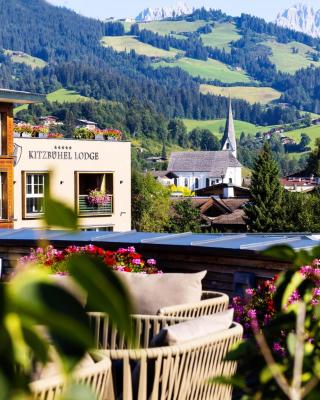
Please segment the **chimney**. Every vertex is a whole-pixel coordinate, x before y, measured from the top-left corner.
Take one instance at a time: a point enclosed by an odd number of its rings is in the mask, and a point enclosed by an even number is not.
[[[234,196],[234,188],[232,184],[229,184],[223,188],[223,198],[233,198]]]

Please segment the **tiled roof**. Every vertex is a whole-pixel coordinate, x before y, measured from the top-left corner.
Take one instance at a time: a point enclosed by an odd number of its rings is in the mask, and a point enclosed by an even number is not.
[[[176,152],[172,153],[169,161],[168,170],[178,173],[179,172],[209,172],[214,177],[219,177],[225,174],[228,167],[242,167],[241,163],[234,157],[230,151],[197,151],[193,152]]]
[[[239,209],[230,214],[224,214],[219,216],[212,219],[212,225],[246,225],[245,217],[245,213],[243,209]]]

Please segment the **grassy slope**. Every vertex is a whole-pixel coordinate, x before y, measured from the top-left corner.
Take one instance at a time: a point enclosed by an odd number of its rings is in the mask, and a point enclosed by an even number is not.
[[[189,58],[183,58],[176,61],[167,63],[168,62],[160,62],[154,65],[156,67],[180,67],[191,75],[195,77],[199,76],[204,79],[211,80],[219,80],[226,83],[246,82],[250,82],[250,78],[244,73],[240,71],[233,70],[229,68],[224,64],[218,61],[210,59],[206,61],[197,60]]]
[[[48,94],[46,99],[50,102],[54,102],[65,103],[72,102],[85,101],[90,100],[89,98],[82,96],[76,92],[62,88],[54,92]],[[15,115],[18,112],[28,108],[28,105],[22,105],[15,108],[14,111]]]
[[[207,46],[216,47],[220,49],[224,49],[228,52],[232,51],[231,50],[230,42],[239,40],[241,37],[233,23],[220,23],[215,25],[212,32],[208,34],[202,34],[201,36],[203,43]]]
[[[230,87],[221,87],[210,85],[200,85],[200,89],[201,93],[208,94],[208,93],[217,95],[228,96],[230,95],[233,98],[237,98],[246,100],[252,104],[259,102],[262,104],[266,104],[272,101],[277,99],[281,97],[281,92],[271,88],[267,87],[244,87],[240,86]]]
[[[220,128],[224,129],[226,121],[225,119],[209,120],[198,120],[183,119],[189,133],[193,128],[209,129],[213,133],[222,137],[222,133],[219,133]],[[262,127],[243,121],[235,120],[235,124],[236,136],[239,138],[242,132],[253,135],[260,131],[267,131],[270,127]]]
[[[148,44],[143,43],[139,41],[133,36],[111,36],[109,37],[103,37],[101,41],[102,44],[107,47],[111,47],[115,50],[119,52],[123,52],[124,51],[129,52],[134,49],[137,54],[144,55],[150,57],[172,58],[179,52],[174,50],[168,51],[161,49],[159,49]]]
[[[27,65],[34,69],[37,68],[43,68],[48,64],[43,60],[41,59],[22,52],[15,52],[11,50],[4,50],[5,54],[10,57],[12,62],[17,63],[22,63]]]
[[[161,34],[161,35],[177,34],[185,32],[193,32],[202,26],[206,25],[206,21],[198,21],[189,22],[185,21],[156,21],[141,23],[139,25],[140,30],[144,29],[152,31]]]
[[[302,128],[292,131],[286,132],[285,135],[292,138],[297,142],[299,142],[301,133],[305,133],[310,137],[311,141],[310,147],[314,147],[315,143],[315,139],[320,138],[320,126],[318,125],[313,125],[313,126],[306,128]]]
[[[295,73],[299,69],[309,66],[311,64],[313,64],[320,68],[320,62],[313,62],[311,58],[307,55],[307,51],[314,52],[316,51],[311,47],[297,42],[291,42],[286,44],[278,43],[273,40],[269,40],[263,43],[271,49],[273,54],[269,56],[271,61],[275,64],[280,71],[291,73]],[[292,47],[295,47],[299,49],[299,53],[295,54],[292,53]]]

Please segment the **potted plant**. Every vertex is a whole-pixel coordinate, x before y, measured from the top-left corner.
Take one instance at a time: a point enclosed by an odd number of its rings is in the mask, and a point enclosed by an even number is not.
[[[48,134],[47,138],[54,139],[60,139],[64,138],[64,135],[61,133],[48,133]]]
[[[48,127],[43,126],[39,125],[37,126],[33,126],[32,129],[32,137],[45,138],[47,138],[49,131]]]
[[[109,205],[111,201],[111,196],[105,193],[105,191],[97,189],[92,189],[94,190],[90,190],[90,191],[86,198],[87,204],[94,207],[105,206]]]
[[[95,134],[94,131],[86,128],[76,128],[75,130],[74,128],[73,137],[76,139],[93,139],[95,138]]]
[[[19,124],[14,126],[14,131],[15,137],[31,137],[32,135],[33,129],[32,125],[25,123],[27,124]]]

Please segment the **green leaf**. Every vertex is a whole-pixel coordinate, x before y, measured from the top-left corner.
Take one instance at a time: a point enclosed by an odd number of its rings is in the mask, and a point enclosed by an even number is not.
[[[10,303],[10,309],[21,316],[25,324],[29,323],[46,326],[52,340],[59,353],[64,356],[63,360],[67,369],[72,368],[83,356],[86,351],[93,346],[93,340],[89,325],[88,316],[79,301],[72,296],[69,292],[50,281],[50,277],[43,278],[38,270],[39,277],[37,279],[33,278],[35,271],[30,271],[19,274],[14,278],[8,288],[8,292]]]
[[[230,385],[234,387],[236,387],[243,390],[246,390],[246,383],[244,378],[239,376],[227,377],[219,376],[221,377],[218,377],[210,378],[208,382],[209,383],[213,384]]]
[[[287,337],[287,347],[291,356],[294,357],[296,348],[296,335],[292,332],[290,332]]]
[[[289,299],[292,294],[301,284],[304,280],[304,278],[300,272],[298,271],[293,274],[293,275],[290,282],[289,282],[284,291],[284,293],[282,299],[282,308],[284,308],[287,306]]]
[[[66,206],[62,203],[49,197],[45,197],[45,206],[44,221],[48,227],[57,227],[75,230],[77,229],[77,217],[74,211],[70,208]]]
[[[96,400],[97,398],[96,396],[90,388],[86,385],[78,383],[71,383],[66,390],[60,398],[60,400],[76,400],[74,399],[81,400]]]
[[[85,255],[73,255],[68,262],[68,268],[73,278],[88,292],[88,306],[91,309],[109,314],[110,319],[117,327],[121,333],[126,335],[129,341],[133,340],[132,331],[132,326],[130,316],[132,312],[130,297],[122,283],[112,269],[105,265],[101,260]]]
[[[267,366],[261,371],[260,376],[260,381],[262,384],[266,384],[267,383],[272,379],[273,379],[273,374],[272,376],[271,370],[269,366]],[[287,368],[283,365],[277,364],[276,365],[279,371],[284,372],[286,369]]]
[[[34,353],[36,357],[41,363],[45,364],[48,360],[48,355],[49,345],[47,341],[40,337],[38,333],[34,329],[34,327],[26,326],[26,323],[22,328],[23,334],[26,342],[29,347]]]
[[[296,258],[296,254],[292,247],[285,245],[277,245],[269,248],[261,252],[263,256],[272,258],[278,260],[289,262],[294,262]]]

